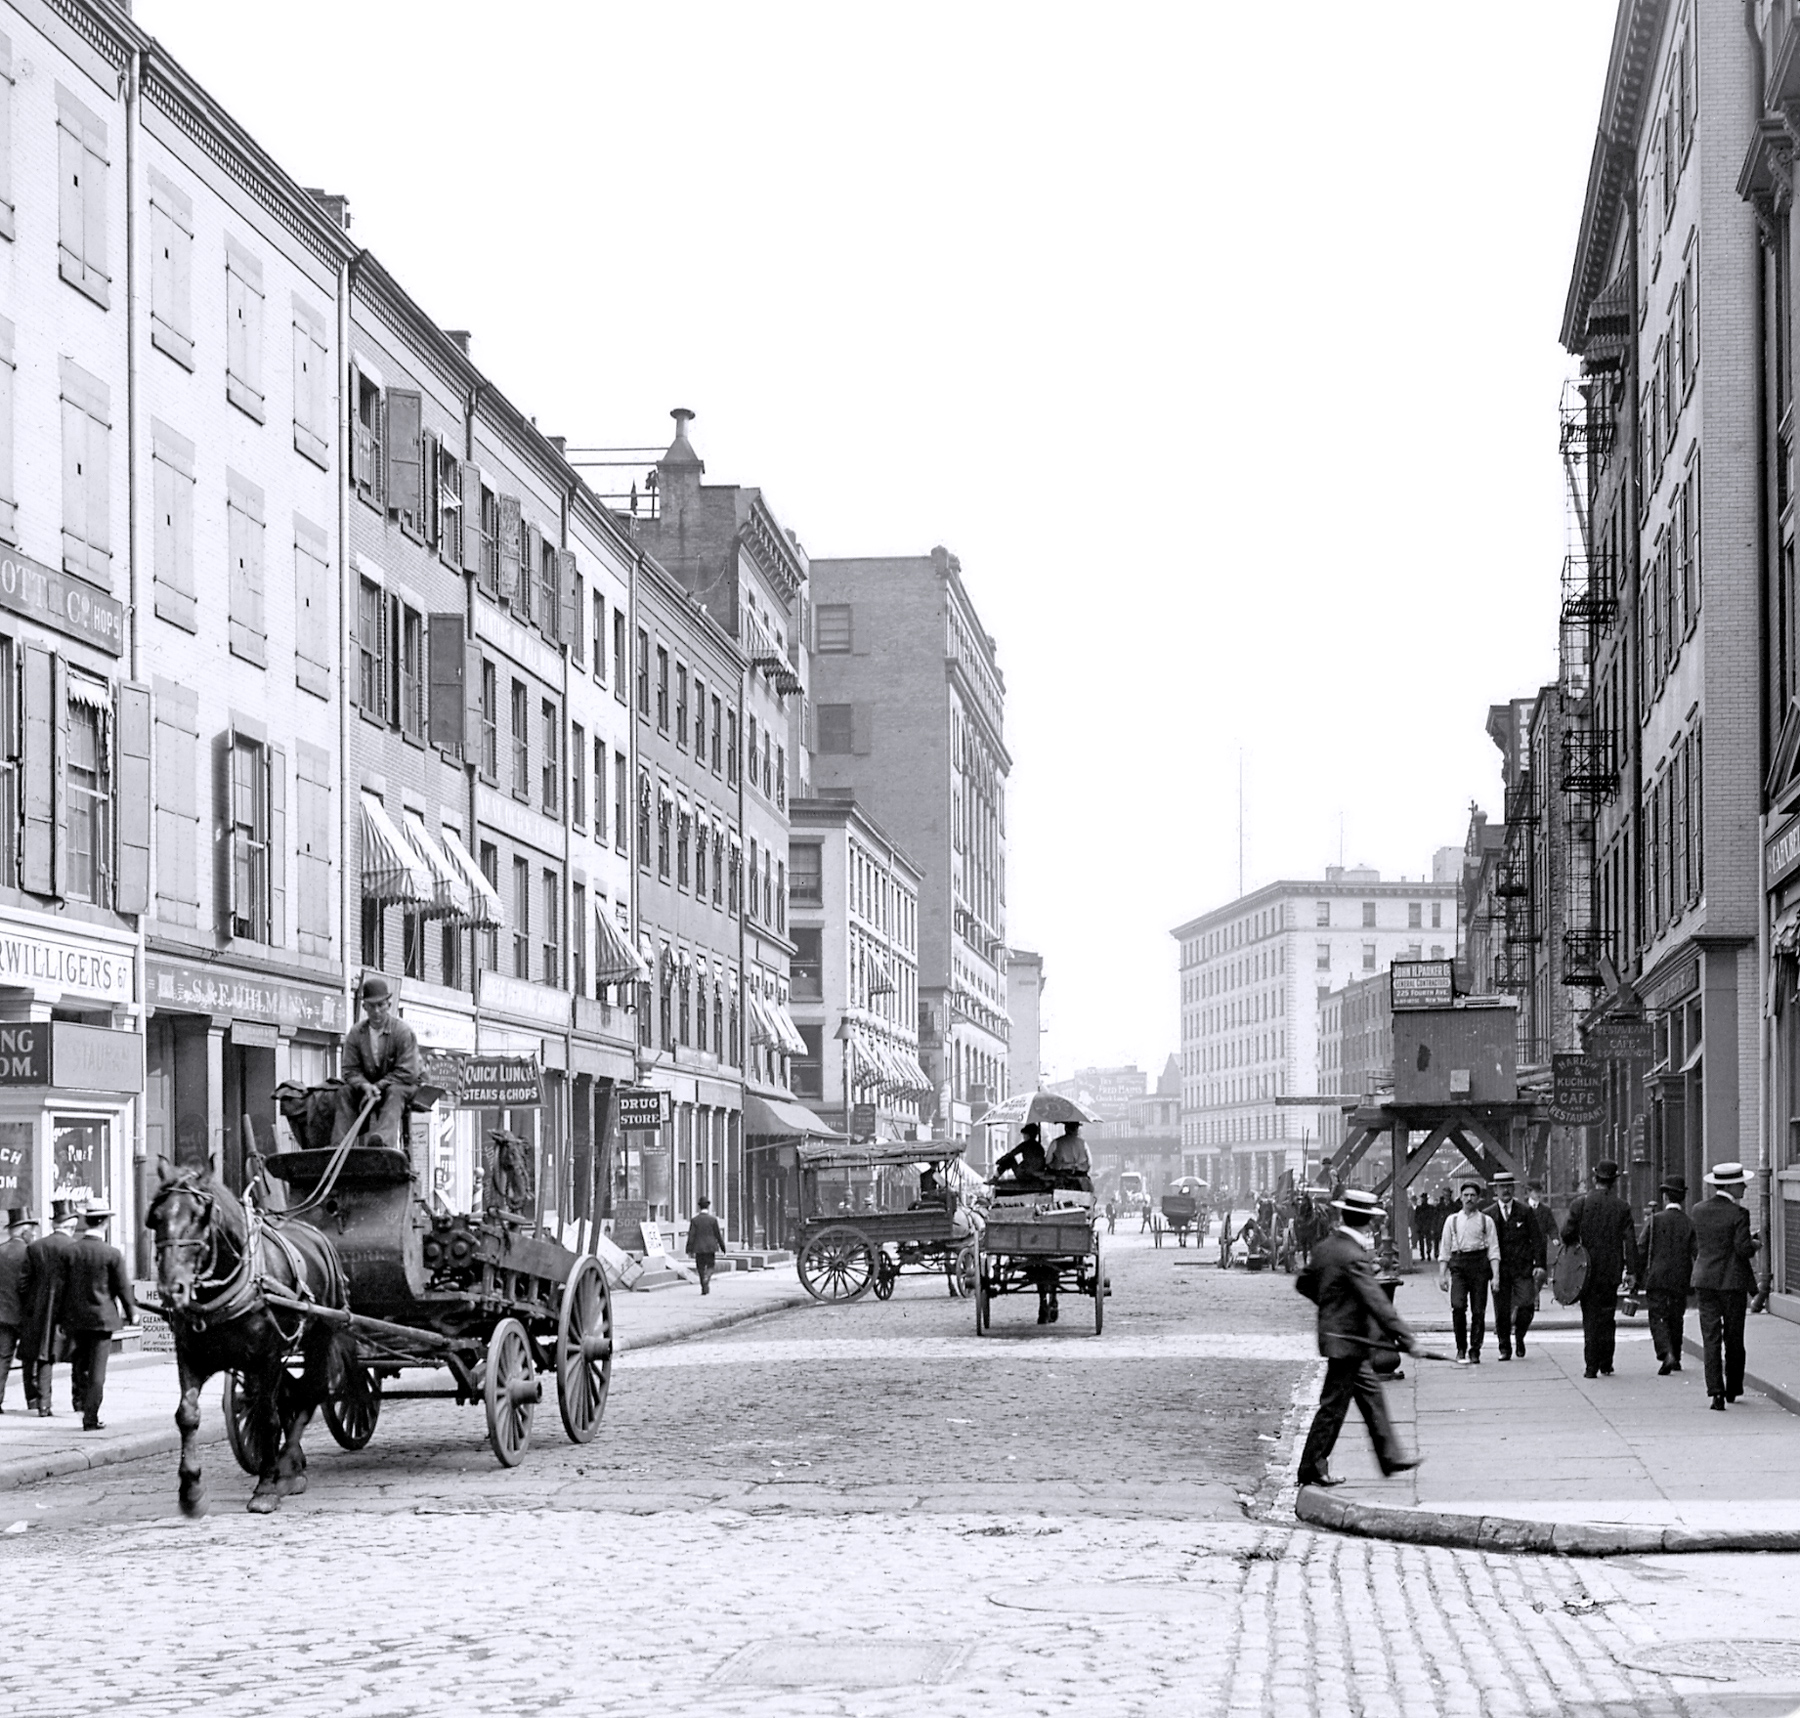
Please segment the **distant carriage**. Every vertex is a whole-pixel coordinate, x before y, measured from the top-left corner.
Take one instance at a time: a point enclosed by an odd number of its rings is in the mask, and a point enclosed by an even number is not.
[[[1203,1239],[1205,1233],[1208,1192],[1208,1184],[1196,1177],[1183,1177],[1173,1182],[1161,1198],[1161,1212],[1168,1230],[1174,1233],[1179,1246],[1186,1247],[1190,1231],[1196,1235],[1196,1240]],[[1154,1243],[1158,1247],[1162,1246],[1164,1230],[1159,1227],[1154,1230]]]

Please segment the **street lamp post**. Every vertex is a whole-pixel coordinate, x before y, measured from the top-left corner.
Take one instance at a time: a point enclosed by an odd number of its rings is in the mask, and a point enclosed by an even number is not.
[[[842,1018],[834,1036],[842,1046],[843,1130],[847,1138],[851,1135],[855,1056],[853,1029],[848,1016]]]

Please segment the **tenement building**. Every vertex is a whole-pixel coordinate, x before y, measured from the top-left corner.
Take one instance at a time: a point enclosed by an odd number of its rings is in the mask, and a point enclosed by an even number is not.
[[[976,1110],[1006,1094],[1009,1029],[1005,985],[1005,784],[1012,762],[1004,742],[1004,686],[994,640],[982,626],[956,558],[940,547],[927,556],[812,561],[813,627],[811,752],[814,793],[848,790],[920,867],[919,950],[919,1036],[921,1057],[936,1089],[931,1118],[935,1137],[967,1139]]]
[[[1458,887],[1454,882],[1383,881],[1374,869],[1331,867],[1321,881],[1277,881],[1173,929],[1179,955],[1183,1153],[1204,1161],[1203,1178],[1241,1194],[1272,1187],[1283,1170],[1298,1170],[1341,1143],[1341,1112],[1335,1103],[1311,1108],[1279,1100],[1327,1095],[1321,1081],[1321,1007],[1350,979],[1384,972],[1393,959],[1454,959],[1457,951]]]

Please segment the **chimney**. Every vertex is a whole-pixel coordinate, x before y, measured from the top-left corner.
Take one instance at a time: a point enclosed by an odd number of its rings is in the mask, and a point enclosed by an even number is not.
[[[450,329],[445,331],[448,338],[455,343],[463,356],[467,358],[471,356],[471,331],[464,329]]]
[[[566,458],[567,444],[566,437],[559,435],[550,435],[545,437],[556,450],[558,455]]]
[[[317,187],[305,187],[306,193],[315,200],[335,226],[347,233],[352,225],[347,195],[339,193],[331,193]]]
[[[700,483],[705,467],[688,438],[687,426],[696,414],[687,408],[675,408],[669,413],[677,425],[674,439],[658,463],[660,503],[663,520],[673,526],[684,553],[687,514],[694,512],[696,527]]]

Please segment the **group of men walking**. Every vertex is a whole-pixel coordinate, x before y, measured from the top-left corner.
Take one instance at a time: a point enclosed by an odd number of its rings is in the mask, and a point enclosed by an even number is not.
[[[111,1210],[103,1201],[90,1201],[77,1212],[70,1200],[53,1202],[51,1232],[38,1238],[36,1219],[20,1208],[9,1212],[6,1239],[0,1246],[0,1413],[15,1354],[21,1367],[26,1410],[47,1417],[52,1414],[52,1372],[57,1359],[68,1359],[73,1407],[82,1414],[84,1430],[105,1429],[100,1416],[112,1337],[123,1323],[136,1323],[137,1310],[121,1252],[106,1240]]]
[[[1515,1176],[1502,1172],[1493,1178],[1495,1198],[1484,1206],[1482,1183],[1471,1178],[1460,1185],[1460,1206],[1443,1223],[1439,1256],[1439,1284],[1450,1293],[1458,1365],[1480,1364],[1491,1289],[1499,1360],[1508,1361],[1526,1354],[1526,1340],[1547,1273],[1549,1245],[1556,1231],[1548,1205],[1518,1201]]]

